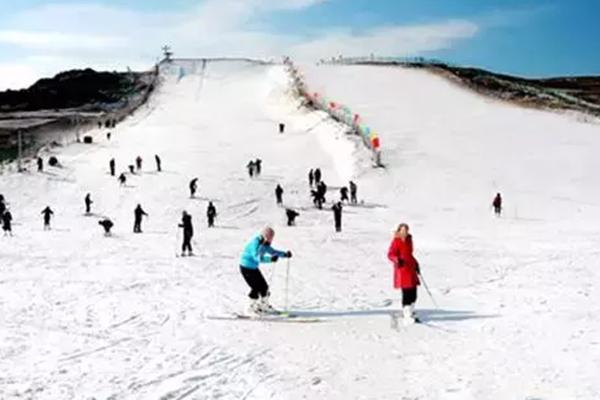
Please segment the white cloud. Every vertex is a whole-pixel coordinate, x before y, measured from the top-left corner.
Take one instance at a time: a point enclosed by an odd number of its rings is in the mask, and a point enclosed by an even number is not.
[[[252,23],[273,12],[293,12],[322,3],[328,0],[204,0],[185,12],[145,12],[94,4],[52,4],[33,8],[8,18],[4,26],[0,26],[0,45],[16,47],[27,56],[17,62],[38,70],[40,75],[51,74],[63,69],[84,66],[117,68],[151,66],[160,54],[160,46],[170,44],[177,55],[207,57],[225,56],[278,57],[284,54],[311,60],[341,54],[353,56],[375,53],[381,55],[399,55],[414,54],[450,47],[455,41],[471,37],[477,33],[477,25],[467,21],[449,21],[438,24],[410,26],[392,26],[353,33],[335,28],[321,30],[308,36],[275,33],[250,27]]]

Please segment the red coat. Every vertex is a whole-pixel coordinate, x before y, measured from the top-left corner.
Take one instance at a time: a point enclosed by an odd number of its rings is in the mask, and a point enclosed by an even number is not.
[[[413,248],[412,237],[409,235],[405,241],[397,237],[393,239],[388,252],[388,257],[394,264],[394,288],[400,288],[405,289],[414,288],[420,284],[417,272],[417,262],[413,255]]]

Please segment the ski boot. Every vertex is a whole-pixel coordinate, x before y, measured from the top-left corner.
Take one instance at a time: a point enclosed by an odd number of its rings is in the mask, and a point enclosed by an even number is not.
[[[411,308],[411,306],[403,306],[403,324],[406,326],[414,324],[416,321],[414,317],[413,316],[413,312]]]
[[[278,314],[278,312],[274,307],[273,308],[269,302],[269,296],[264,296],[266,297],[262,297],[259,301],[259,306],[258,306],[262,314],[268,314],[273,315]]]

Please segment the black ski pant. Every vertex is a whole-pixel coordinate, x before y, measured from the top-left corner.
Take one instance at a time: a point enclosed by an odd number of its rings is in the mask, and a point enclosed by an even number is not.
[[[189,235],[184,233],[183,240],[182,248],[182,252],[185,252],[186,250],[191,253],[192,251],[192,247],[191,243],[192,235]]]
[[[141,219],[136,219],[134,223],[133,233],[140,233],[142,232],[141,225]]]
[[[417,288],[415,287],[413,288],[402,289],[402,304],[403,306],[407,306],[411,305],[415,303],[417,299]]]
[[[252,299],[259,299],[259,297],[265,297],[269,295],[269,288],[267,283],[259,269],[254,269],[246,268],[240,265],[240,270],[242,275],[244,279],[251,289],[249,296]]]
[[[334,218],[335,220],[335,228],[337,232],[341,232],[342,228],[342,223],[341,216],[338,218]]]
[[[208,217],[208,227],[214,227],[214,217]]]

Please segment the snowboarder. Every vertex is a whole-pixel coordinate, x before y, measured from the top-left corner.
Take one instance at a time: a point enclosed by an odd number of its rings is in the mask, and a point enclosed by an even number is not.
[[[403,223],[398,226],[388,251],[388,259],[394,264],[394,289],[402,289],[402,313],[404,323],[408,325],[419,321],[414,311],[415,304],[417,299],[417,287],[420,283],[419,278],[420,270],[419,265],[413,254],[413,244],[412,237],[409,232],[409,226]],[[393,315],[393,322],[395,325],[397,315]]]
[[[4,236],[8,235],[13,236],[12,231],[12,215],[8,209],[6,209],[2,215],[2,217],[1,215],[3,225],[2,227],[4,232]]]
[[[284,192],[283,188],[278,184],[275,190],[276,200],[277,205],[282,205],[283,203],[282,197]]]
[[[249,294],[250,302],[248,310],[249,314],[256,314],[271,313],[275,311],[273,307],[269,304],[269,287],[259,268],[260,263],[273,263],[277,262],[279,258],[291,258],[293,254],[289,251],[282,251],[274,249],[271,246],[275,233],[271,227],[265,227],[259,235],[254,236],[246,246],[241,257],[240,266],[240,271],[244,279],[251,289]]]
[[[352,181],[350,181],[349,184],[350,189],[351,203],[353,204],[357,204],[357,185]]]
[[[197,184],[198,178],[195,178],[191,180],[189,184],[190,196],[192,198],[194,198],[197,188]]]
[[[349,202],[348,192],[348,188],[346,187],[342,187],[340,190],[340,201],[343,202]]]
[[[159,156],[157,155],[155,155],[156,167],[158,172],[160,172],[162,171],[161,164],[161,160]]]
[[[104,235],[107,236],[111,236],[111,232],[110,231],[111,229],[114,225],[112,221],[110,219],[106,218],[98,222],[104,229]]]
[[[297,211],[290,209],[286,209],[287,223],[288,226],[295,226],[295,218],[299,216],[300,215]]]
[[[40,157],[38,157],[37,160],[37,171],[39,172],[43,172],[43,159]]]
[[[250,178],[253,178],[255,169],[255,165],[254,161],[250,161],[247,165],[248,173]]]
[[[497,193],[493,201],[492,205],[494,209],[495,215],[499,217],[501,215],[502,209],[502,198],[500,193]]]
[[[322,174],[320,169],[318,168],[316,168],[314,172],[314,180],[317,185],[321,182]]]
[[[335,228],[336,232],[341,232],[342,230],[342,211],[343,207],[341,202],[337,202],[331,208],[334,214],[334,218]]]
[[[49,230],[51,229],[50,225],[51,217],[54,213],[53,212],[48,205],[41,213],[43,215],[44,225],[44,230]]]
[[[255,174],[256,176],[260,176],[262,171],[262,160],[257,158],[255,161],[254,166],[255,164]]]
[[[138,204],[134,211],[134,225],[133,232],[136,233],[142,233],[141,226],[143,216],[148,216],[148,215],[142,208],[140,204]]]
[[[193,256],[191,241],[193,236],[193,232],[192,217],[185,211],[183,211],[182,216],[182,222],[178,226],[183,229],[183,238],[182,251],[181,256],[184,257],[187,250],[189,256]]]
[[[113,158],[109,161],[109,165],[110,171],[111,176],[115,176],[115,159]]]
[[[141,156],[138,156],[135,161],[137,170],[140,171],[141,171],[142,167],[143,158],[142,160]]]
[[[92,202],[90,193],[87,193],[85,197],[85,200],[86,214],[90,214],[91,212],[91,204],[93,204],[93,200]]]
[[[279,123],[279,133],[282,134],[284,133],[285,129],[285,124],[283,123]]]
[[[312,189],[313,186],[314,180],[314,173],[313,169],[310,169],[308,176],[309,185]]]
[[[120,183],[120,186],[125,186],[126,184],[126,178],[125,173],[121,173],[118,179]]]
[[[208,227],[214,227],[214,221],[217,215],[217,213],[216,208],[212,202],[209,202],[209,204],[207,208],[207,213]]]

